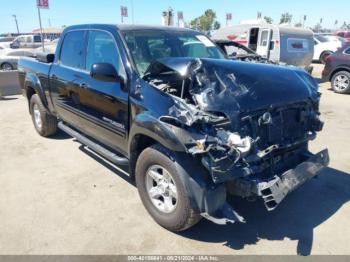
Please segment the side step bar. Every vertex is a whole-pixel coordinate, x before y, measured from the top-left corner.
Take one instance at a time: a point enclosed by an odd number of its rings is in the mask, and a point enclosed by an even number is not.
[[[130,161],[126,158],[121,157],[110,151],[98,144],[66,125],[62,122],[59,122],[58,125],[59,129],[60,129],[76,139],[80,142],[88,147],[108,160],[117,165],[128,165],[129,162]]]

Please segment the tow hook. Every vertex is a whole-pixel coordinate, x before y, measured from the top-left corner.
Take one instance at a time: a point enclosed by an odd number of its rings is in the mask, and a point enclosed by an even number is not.
[[[246,223],[245,219],[241,216],[226,202],[221,209],[217,210],[215,214],[201,213],[201,216],[210,221],[216,224],[223,225],[230,224],[228,223],[232,224],[236,222]]]

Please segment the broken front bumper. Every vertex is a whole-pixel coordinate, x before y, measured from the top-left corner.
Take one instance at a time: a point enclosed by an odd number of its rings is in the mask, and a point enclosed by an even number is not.
[[[289,193],[296,189],[303,184],[308,180],[315,176],[318,172],[329,164],[329,155],[327,149],[317,153],[319,154],[312,155],[304,162],[303,162],[294,168],[285,172],[280,176],[276,176],[274,179],[267,182],[261,182],[256,184],[257,194],[263,198],[266,208],[270,211],[275,209],[278,205],[286,196]]]
[[[268,181],[247,181],[239,186],[241,193],[244,192],[244,194],[237,194],[243,196],[260,196],[263,198],[266,208],[270,211],[274,210],[285,197],[291,192],[296,189],[310,179],[315,176],[324,168],[329,164],[329,159],[328,150],[326,149],[314,155],[310,154],[305,161],[296,166],[296,167],[285,172],[281,176],[276,176],[272,179]],[[224,224],[238,222],[245,222],[244,218],[237,213],[226,201],[219,209],[217,205],[213,206],[216,208],[207,208],[200,214],[205,218],[217,224]]]

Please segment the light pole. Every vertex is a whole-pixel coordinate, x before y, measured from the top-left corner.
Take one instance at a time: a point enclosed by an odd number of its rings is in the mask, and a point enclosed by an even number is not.
[[[39,6],[37,7],[38,11],[39,22],[41,35],[42,49],[44,53],[45,50],[44,45],[43,30],[42,26],[41,15]]]
[[[134,4],[133,0],[131,0],[131,6],[132,18],[132,22],[134,25]]]
[[[15,21],[17,30],[17,33],[20,34],[19,30],[18,23],[16,15],[12,15]]]

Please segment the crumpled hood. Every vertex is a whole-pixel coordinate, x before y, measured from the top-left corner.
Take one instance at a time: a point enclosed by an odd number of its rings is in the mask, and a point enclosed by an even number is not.
[[[250,63],[219,59],[172,58],[163,58],[152,63],[145,74],[157,74],[168,71],[176,71],[184,78],[191,78],[198,83],[197,87],[192,86],[191,94],[197,98],[197,102],[201,105],[201,110],[221,112],[231,115],[232,111],[247,111],[256,110],[264,108],[309,100],[317,101],[319,96],[318,93],[318,84],[308,73],[301,69],[295,67],[270,65],[266,64]]]

